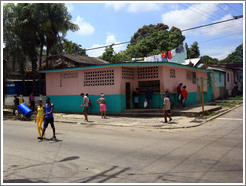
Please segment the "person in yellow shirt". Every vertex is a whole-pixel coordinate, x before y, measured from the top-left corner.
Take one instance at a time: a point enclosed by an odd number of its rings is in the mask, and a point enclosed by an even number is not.
[[[37,107],[37,115],[35,120],[35,124],[37,121],[37,126],[39,135],[38,139],[42,137],[42,129],[43,131],[42,125],[44,117],[44,113],[45,109],[43,103],[42,105],[42,100],[39,100],[38,104],[39,104]]]

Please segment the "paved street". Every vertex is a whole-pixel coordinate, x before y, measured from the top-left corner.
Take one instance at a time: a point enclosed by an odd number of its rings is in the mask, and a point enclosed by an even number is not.
[[[58,141],[45,140],[40,142],[36,139],[37,134],[36,124],[32,121],[22,121],[4,120],[3,127],[3,178],[5,183],[35,183],[136,183],[243,183],[243,108],[242,106],[234,110],[198,127],[182,129],[173,129],[125,127],[108,126],[104,125],[82,125],[70,124],[55,122]],[[53,135],[50,126],[47,130],[46,137],[49,138]]]

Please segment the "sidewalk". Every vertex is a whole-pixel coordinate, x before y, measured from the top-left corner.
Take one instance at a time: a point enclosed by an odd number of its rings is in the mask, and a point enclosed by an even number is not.
[[[167,123],[163,123],[164,119],[162,116],[157,116],[151,115],[152,113],[147,117],[135,117],[119,116],[115,116],[109,115],[106,119],[102,119],[100,115],[88,115],[89,122],[84,122],[84,116],[81,114],[58,113],[54,113],[55,122],[69,123],[74,124],[88,126],[92,126],[96,125],[101,126],[128,127],[151,128],[160,129],[173,129],[186,128],[195,127],[203,124],[215,118],[236,108],[242,106],[240,105],[230,109],[224,109],[217,111],[217,115],[214,116],[207,119],[201,119],[201,117],[194,117],[176,116],[172,116],[172,121]],[[11,115],[12,111],[11,109],[4,109],[4,112],[10,113],[4,116],[5,119],[12,119]],[[191,112],[195,108],[191,108],[191,110],[188,109],[184,112]],[[32,115],[31,119],[34,123],[35,116],[36,115]],[[200,112],[200,109],[195,109],[198,112]]]

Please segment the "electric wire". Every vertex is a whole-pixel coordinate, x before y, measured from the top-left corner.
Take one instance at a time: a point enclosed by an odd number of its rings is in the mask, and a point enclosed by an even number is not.
[[[198,9],[198,10],[203,12],[209,16],[211,18],[209,19],[218,20],[219,18],[218,19],[216,15],[216,19],[211,16],[213,15],[211,15],[207,12],[204,11],[196,6],[196,7],[191,5],[192,6],[187,7],[191,9],[191,7],[194,9]],[[213,12],[221,16],[225,16],[221,14],[216,11],[217,12]],[[230,23],[230,25],[235,26],[234,23]],[[185,4],[189,5],[188,3]],[[194,11],[194,12],[198,13],[195,11]]]
[[[240,14],[242,13],[238,11],[238,10],[227,3],[225,3],[226,5]]]
[[[215,3],[217,6],[225,12],[231,15],[232,15],[232,14],[223,8],[218,5],[218,3]]]

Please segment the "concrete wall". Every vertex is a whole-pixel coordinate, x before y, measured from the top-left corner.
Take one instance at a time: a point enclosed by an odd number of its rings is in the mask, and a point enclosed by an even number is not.
[[[201,101],[201,97],[199,85],[197,83],[201,77],[207,80],[207,71],[198,70],[193,68],[189,68],[172,65],[158,65],[158,77],[154,78],[138,78],[138,67],[147,67],[145,66],[132,66],[126,67],[134,70],[134,78],[124,76],[122,71],[124,67],[120,66],[111,66],[88,69],[84,69],[61,71],[55,71],[46,73],[46,86],[47,94],[51,99],[55,106],[55,111],[79,112],[83,110],[80,106],[83,100],[80,95],[81,92],[88,93],[91,100],[92,106],[88,111],[95,112],[100,112],[99,104],[95,101],[100,97],[101,92],[105,94],[107,105],[107,112],[112,112],[116,113],[126,109],[126,82],[130,82],[131,94],[138,88],[138,81],[145,81],[160,80],[160,93],[154,93],[152,100],[152,104],[153,108],[163,108],[163,102],[161,94],[168,89],[171,93],[172,100],[175,101],[175,106],[178,106],[176,88],[180,82],[187,86],[188,96],[188,105],[195,104]],[[114,81],[113,85],[99,85],[93,86],[86,85],[88,78],[88,73],[90,75],[96,73],[103,73],[107,71],[113,71],[114,77]],[[204,94],[205,102],[212,100],[212,88]],[[139,105],[142,109],[145,97],[143,93],[139,99]],[[196,74],[195,82],[186,75],[194,71]],[[170,71],[171,69],[175,71],[175,77],[170,77]],[[131,108],[133,108],[133,98],[131,95]],[[94,80],[90,80],[92,83]]]

